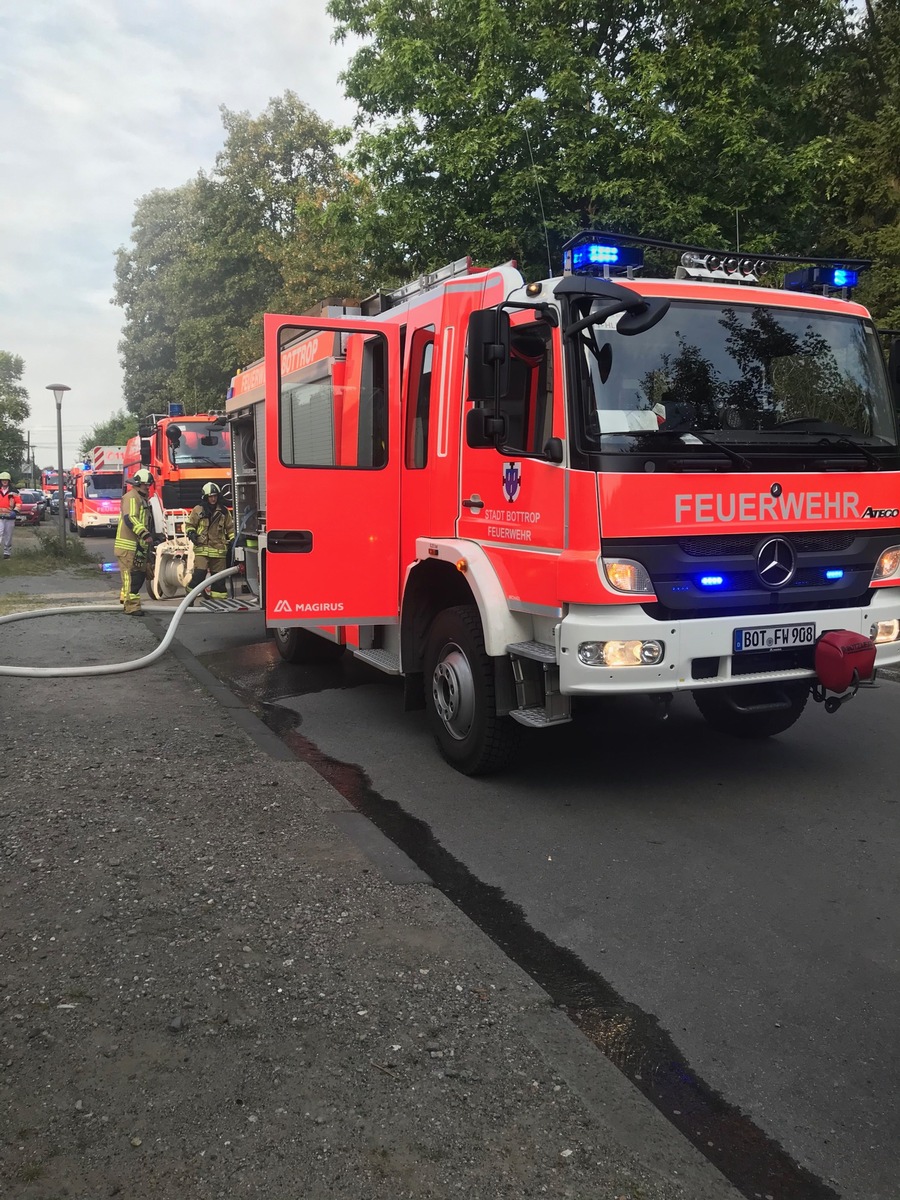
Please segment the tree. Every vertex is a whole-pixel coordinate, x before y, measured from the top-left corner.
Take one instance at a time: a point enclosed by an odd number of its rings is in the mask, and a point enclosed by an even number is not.
[[[23,472],[27,456],[26,439],[21,427],[30,415],[27,392],[20,381],[24,370],[24,362],[21,357],[5,351],[0,351],[0,470],[7,470],[15,481]]]
[[[113,302],[124,309],[125,319],[119,348],[124,374],[123,390],[127,408],[137,415],[167,411],[168,403],[178,398],[173,387],[173,377],[176,367],[176,335],[181,296],[181,265],[199,231],[198,183],[193,182],[173,190],[155,190],[138,201],[133,222],[130,248],[120,247],[116,255],[116,281]]]
[[[857,29],[853,57],[841,82],[842,118],[823,164],[821,191],[830,201],[828,222],[832,237],[850,253],[873,261],[872,271],[862,273],[857,298],[868,306],[882,325],[895,329],[900,328],[900,75],[896,69],[900,56],[900,0],[871,0]]]
[[[82,459],[86,459],[93,447],[105,445],[125,445],[128,439],[136,435],[138,431],[138,418],[134,415],[121,410],[110,416],[107,420],[96,425],[82,437],[78,447],[78,454]]]
[[[130,247],[118,250],[116,301],[126,309],[126,323],[121,344],[126,402],[131,412],[164,411],[169,400],[180,400],[189,413],[221,407],[232,373],[261,354],[263,311],[301,311],[328,294],[359,288],[363,256],[353,240],[354,216],[352,197],[363,185],[346,174],[337,152],[342,134],[290,92],[273,99],[258,117],[221,109],[227,139],[210,176],[201,173],[190,183],[172,192],[155,192],[138,202]]]
[[[587,225],[732,246],[739,211],[745,248],[814,248],[818,226],[813,178],[829,131],[828,112],[819,89],[835,58],[845,54],[849,36],[841,0],[788,0],[777,5],[748,0],[642,0],[624,5],[615,0],[563,0],[549,7],[541,0],[330,0],[338,36],[363,39],[344,77],[347,93],[361,106],[355,165],[377,190],[382,205],[365,215],[371,241],[398,248],[394,267],[408,275],[469,252],[484,262],[515,256],[532,273],[559,269],[557,251],[562,238]]]

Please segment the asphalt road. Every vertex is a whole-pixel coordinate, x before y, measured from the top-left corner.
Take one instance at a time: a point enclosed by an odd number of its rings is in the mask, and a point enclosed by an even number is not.
[[[900,826],[895,750],[900,718],[900,685],[887,681],[830,716],[813,704],[793,731],[763,743],[743,743],[711,732],[686,698],[662,724],[644,701],[600,705],[567,728],[534,733],[520,762],[503,776],[469,781],[445,765],[436,753],[421,713],[403,713],[401,685],[349,659],[334,667],[305,668],[281,663],[257,616],[202,617],[182,625],[181,639],[219,676],[288,713],[315,751],[343,764],[358,764],[376,793],[422,822],[439,845],[474,876],[520,907],[530,927],[571,952],[626,1000],[659,1022],[693,1072],[782,1146],[789,1156],[849,1200],[896,1200],[898,1193],[900,959],[898,955],[898,857]]]

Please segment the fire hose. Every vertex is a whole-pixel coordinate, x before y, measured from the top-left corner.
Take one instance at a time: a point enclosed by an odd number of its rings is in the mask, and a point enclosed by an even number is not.
[[[169,648],[174,638],[177,627],[185,613],[203,611],[189,608],[193,599],[212,583],[237,573],[240,568],[232,566],[206,578],[187,593],[176,609],[165,608],[161,605],[146,604],[144,611],[158,615],[169,615],[172,619],[165,636],[154,650],[141,658],[121,663],[74,667],[21,667],[0,665],[0,676],[35,678],[78,677],[117,674],[137,670],[149,666],[163,655]],[[90,612],[122,612],[120,604],[106,604],[67,606],[37,609],[0,617],[0,625],[34,618]]]

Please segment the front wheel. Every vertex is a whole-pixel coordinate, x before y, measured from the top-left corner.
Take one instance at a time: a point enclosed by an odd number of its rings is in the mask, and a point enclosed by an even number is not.
[[[310,630],[296,627],[274,627],[273,633],[276,646],[281,657],[287,662],[312,665],[336,662],[342,657],[345,647],[316,634]]]
[[[496,707],[494,664],[486,652],[481,622],[476,609],[471,606],[457,606],[441,611],[435,619],[427,636],[424,658],[425,697],[429,724],[443,758],[464,775],[478,775],[497,770],[507,764],[520,742],[520,728],[510,717],[498,715]]]
[[[801,680],[767,684],[755,684],[698,690],[694,692],[694,700],[703,717],[717,731],[744,738],[763,738],[780,734],[795,724],[803,712],[810,693],[810,683]]]

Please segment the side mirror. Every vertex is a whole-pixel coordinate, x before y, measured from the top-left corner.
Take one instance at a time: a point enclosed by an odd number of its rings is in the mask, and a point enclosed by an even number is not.
[[[505,396],[508,390],[510,330],[509,313],[498,308],[472,311],[468,323],[468,400],[493,402],[496,396]]]
[[[466,413],[466,441],[468,446],[472,448],[489,448],[498,446],[504,442],[506,435],[506,416],[495,417],[490,409],[482,406],[476,406]]]
[[[151,443],[150,439],[140,438],[140,459],[142,466],[149,466],[151,462]]]
[[[168,426],[166,429],[166,437],[174,446],[180,443],[182,436],[182,430],[178,426],[173,424]]]
[[[564,459],[564,450],[562,438],[554,437],[549,438],[544,447],[543,453],[546,460],[552,463],[561,464]]]

